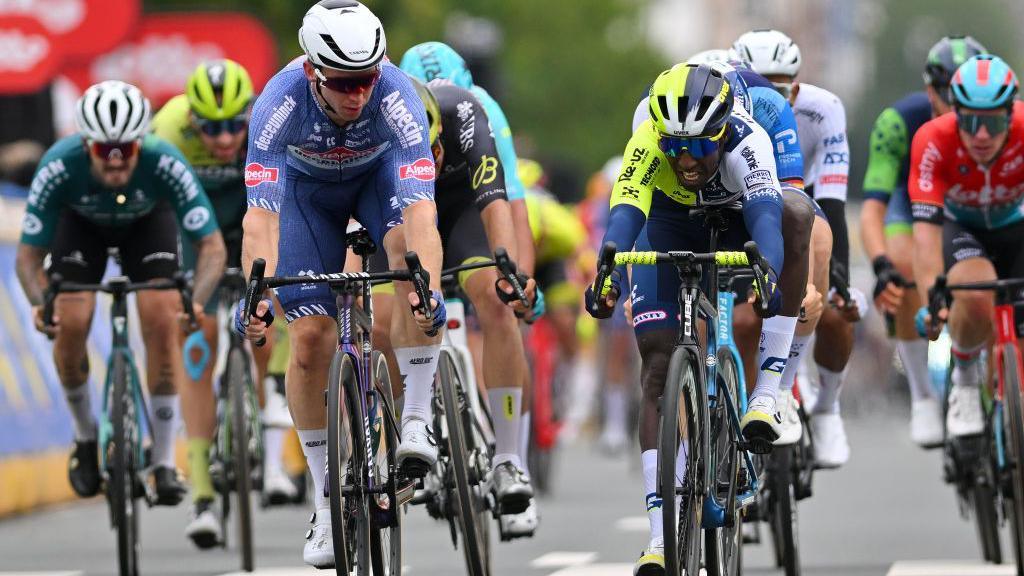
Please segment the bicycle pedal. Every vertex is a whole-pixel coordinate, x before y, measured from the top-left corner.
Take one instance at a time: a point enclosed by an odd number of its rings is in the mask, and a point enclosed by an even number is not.
[[[399,476],[402,481],[415,480],[420,480],[431,470],[431,465],[417,458],[407,458],[399,467]]]
[[[754,437],[747,440],[738,442],[738,446],[741,450],[749,452],[753,454],[764,455],[770,454],[773,450],[774,446],[771,440],[764,438],[758,438]]]

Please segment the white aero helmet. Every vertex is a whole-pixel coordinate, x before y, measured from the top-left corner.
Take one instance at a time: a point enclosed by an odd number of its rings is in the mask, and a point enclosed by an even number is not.
[[[799,48],[795,42],[787,35],[777,30],[763,29],[748,32],[739,37],[733,44],[733,49],[745,63],[749,65],[755,72],[764,76],[773,75],[796,76],[800,68],[802,60]]]
[[[76,124],[81,134],[90,140],[102,143],[125,143],[142,138],[148,129],[150,117],[150,103],[136,86],[121,81],[109,80],[90,86],[79,99],[76,105]]]
[[[300,44],[309,59],[315,66],[344,71],[364,71],[376,67],[384,57],[386,50],[386,39],[382,23],[367,7],[353,0],[321,0],[307,11],[298,34]]]
[[[720,62],[728,62],[731,60],[740,60],[730,49],[710,49],[695,54],[685,61],[688,64],[710,64]]]

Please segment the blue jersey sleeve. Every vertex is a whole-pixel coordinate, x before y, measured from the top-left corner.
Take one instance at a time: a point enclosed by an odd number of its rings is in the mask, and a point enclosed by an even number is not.
[[[781,274],[784,261],[784,247],[782,231],[782,222],[783,206],[781,196],[777,194],[771,195],[759,195],[754,199],[748,198],[743,204],[743,219],[752,239],[756,242],[762,254],[772,268],[777,274]]]
[[[303,108],[312,105],[306,102],[308,95],[308,83],[300,67],[288,66],[271,79],[253,106],[249,128],[247,154],[244,179],[247,190],[247,201],[249,206],[279,212],[285,189],[288,146],[295,138],[302,124]]]
[[[518,175],[517,160],[512,134],[507,118],[500,106],[484,89],[478,86],[474,86],[471,91],[481,102],[489,121],[497,148],[498,155],[503,167],[507,195],[509,201],[525,199],[525,189]]]
[[[803,177],[803,159],[798,137],[796,120],[792,108],[783,96],[773,89],[760,86],[756,86],[748,88],[753,104],[753,115],[758,124],[765,128],[772,140],[779,181],[791,183],[797,181],[802,187]]]
[[[430,148],[429,125],[425,109],[410,79],[396,66],[386,64],[382,69],[381,79],[375,89],[382,95],[380,108],[383,125],[378,124],[377,128],[383,131],[380,137],[389,139],[390,150],[381,169],[391,171],[396,181],[395,195],[402,209],[422,200],[434,201],[435,162]]]

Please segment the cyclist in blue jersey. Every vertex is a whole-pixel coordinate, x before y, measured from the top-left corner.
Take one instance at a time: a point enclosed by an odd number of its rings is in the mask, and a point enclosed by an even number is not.
[[[860,216],[861,236],[865,251],[872,263],[876,278],[873,301],[879,310],[894,317],[896,348],[907,376],[911,394],[910,436],[914,442],[925,447],[941,445],[943,439],[942,406],[933,389],[927,365],[928,342],[918,336],[913,318],[920,305],[917,291],[904,288],[913,279],[912,258],[913,253],[912,220],[907,181],[909,173],[911,143],[918,129],[927,122],[952,110],[951,80],[958,67],[972,56],[988,52],[983,46],[970,36],[947,36],[938,41],[929,51],[924,70],[925,89],[906,96],[882,111],[875,122],[871,135],[864,181],[864,199]]]
[[[430,275],[432,321],[419,314],[392,314],[392,342],[405,385],[401,443],[396,453],[403,475],[418,477],[436,461],[437,449],[426,424],[431,420],[431,393],[440,341],[422,333],[445,326],[445,304],[440,292],[441,247],[433,199],[435,172],[425,109],[408,77],[385,58],[386,43],[383,25],[367,7],[350,0],[322,0],[306,12],[298,37],[305,54],[289,64],[269,81],[252,110],[245,177],[249,207],[243,222],[243,268],[248,271],[255,257],[267,260],[267,274],[292,275],[343,271],[346,229],[351,216],[360,221],[378,246],[384,246],[391,269],[405,268],[404,252],[414,250]],[[314,482],[315,512],[303,554],[306,563],[322,568],[334,565],[329,506],[324,490],[327,435],[323,391],[336,342],[336,301],[330,289],[321,284],[289,286],[276,290],[289,325],[291,352],[287,374],[288,402]],[[246,327],[237,313],[235,326],[253,341],[262,337],[273,318],[270,298],[262,300]],[[396,283],[396,296],[414,306],[421,304],[408,282]]]
[[[535,271],[535,250],[529,222],[524,187],[517,170],[517,158],[508,121],[501,107],[485,89],[473,83],[472,76],[464,59],[452,48],[442,42],[425,42],[408,49],[401,59],[400,67],[411,76],[424,82],[445,81],[471,91],[483,106],[491,128],[504,175],[507,197],[511,207],[517,247],[518,266],[525,275],[532,277]],[[518,535],[531,535],[539,524],[535,499],[525,513],[501,517],[507,533]],[[525,356],[522,360],[525,375],[523,395],[527,399],[522,406],[521,430],[528,431],[530,427],[529,396],[530,392],[529,371],[525,369]],[[544,297],[538,285],[533,316],[536,317],[544,313]],[[520,454],[525,471],[526,460],[525,454]]]

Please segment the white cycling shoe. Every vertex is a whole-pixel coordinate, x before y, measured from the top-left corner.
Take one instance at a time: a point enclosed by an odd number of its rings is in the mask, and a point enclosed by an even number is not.
[[[980,387],[976,385],[963,385],[954,383],[949,392],[948,407],[946,418],[946,428],[951,436],[958,437],[981,434],[984,430],[985,422],[981,404]]]
[[[265,380],[265,391],[266,399],[265,406],[261,414],[263,424],[268,427],[289,428],[293,426],[293,422],[288,408],[286,398],[276,390],[276,381],[273,376],[268,376]]]
[[[438,452],[432,432],[425,420],[411,417],[402,422],[402,441],[397,450],[396,455],[398,466],[409,478],[422,478],[437,461]]]
[[[516,514],[500,515],[501,529],[501,533],[504,539],[513,539],[533,536],[539,524],[539,516],[535,500],[531,500],[527,509],[523,512]]]
[[[777,446],[786,445],[791,445],[799,442],[803,432],[802,425],[799,415],[799,405],[791,390],[780,390],[777,403],[780,416],[782,417],[781,429],[779,437],[772,443]]]
[[[267,502],[272,505],[278,505],[293,502],[297,498],[298,492],[294,484],[284,470],[279,467],[273,467],[267,466],[265,476],[263,482],[263,494]]]
[[[815,461],[819,468],[837,468],[848,462],[850,455],[850,449],[841,416],[837,413],[824,413],[811,416],[811,425],[814,436]]]
[[[924,448],[933,448],[943,445],[943,423],[941,403],[935,398],[925,398],[912,403],[911,410],[910,435],[913,442]]]
[[[335,564],[335,558],[332,535],[330,509],[318,509],[313,515],[310,520],[313,525],[306,533],[306,541],[303,551],[303,559],[305,563],[319,569],[333,568]]]

